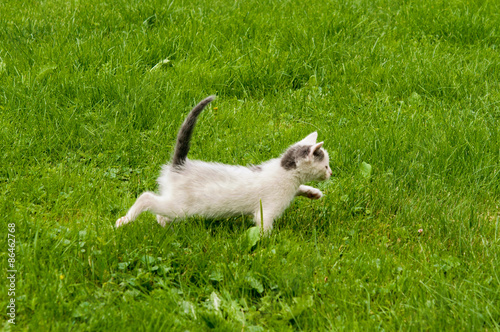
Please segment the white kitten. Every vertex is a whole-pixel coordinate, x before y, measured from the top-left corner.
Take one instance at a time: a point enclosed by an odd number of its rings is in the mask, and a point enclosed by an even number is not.
[[[215,96],[210,96],[202,101],[189,113],[178,134],[176,147],[171,164],[163,166],[158,182],[159,186],[159,195],[149,192],[142,193],[125,216],[116,221],[116,228],[135,220],[140,213],[147,210],[157,215],[158,222],[163,226],[169,221],[195,215],[209,218],[245,215],[253,215],[256,225],[261,226],[262,219],[264,231],[272,230],[273,222],[289,205],[295,196],[303,196],[313,199],[322,198],[322,191],[302,184],[315,180],[327,180],[331,175],[328,153],[322,148],[323,142],[316,143],[317,132],[312,133],[302,140],[288,148],[281,157],[267,161],[260,165],[247,167],[188,160],[187,156],[190,146],[190,140],[197,118],[206,105],[213,100]],[[260,202],[262,202],[263,217],[261,215]]]

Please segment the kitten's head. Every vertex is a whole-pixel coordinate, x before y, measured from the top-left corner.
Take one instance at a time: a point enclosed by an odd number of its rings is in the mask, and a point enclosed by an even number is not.
[[[286,170],[296,172],[301,177],[304,182],[313,181],[320,181],[328,179],[332,175],[332,171],[329,166],[329,156],[326,150],[322,149],[323,142],[316,143],[317,137],[317,132],[313,132],[302,140],[289,147],[285,153],[281,156],[281,166]]]

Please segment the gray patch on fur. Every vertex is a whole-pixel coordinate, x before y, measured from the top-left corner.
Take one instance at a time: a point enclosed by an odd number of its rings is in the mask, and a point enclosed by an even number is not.
[[[323,160],[325,156],[324,152],[320,149],[318,149],[313,153],[314,159],[315,161],[319,162],[323,161]]]
[[[311,147],[310,145],[307,146],[301,145],[297,146],[294,146],[288,149],[282,157],[281,160],[281,165],[285,170],[289,170],[296,169],[297,167],[297,162],[298,160],[306,158],[309,153],[309,151]]]
[[[248,168],[253,172],[260,172],[262,171],[262,167],[258,165],[249,165]]]

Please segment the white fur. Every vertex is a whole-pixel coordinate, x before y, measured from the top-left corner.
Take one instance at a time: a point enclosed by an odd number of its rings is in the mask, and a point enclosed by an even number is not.
[[[314,132],[295,145],[313,145],[310,154],[305,158],[298,161],[296,169],[287,170],[281,166],[281,158],[272,159],[258,166],[248,167],[187,160],[182,169],[175,169],[168,165],[163,166],[158,182],[159,186],[159,194],[148,192],[143,193],[136,201],[125,216],[117,220],[116,228],[136,219],[141,212],[147,210],[157,215],[158,222],[163,226],[169,221],[195,215],[209,218],[245,215],[253,215],[256,225],[261,226],[260,203],[262,201],[263,221],[263,228],[267,231],[272,230],[273,222],[289,205],[295,196],[303,196],[313,199],[318,199],[322,197],[321,190],[302,184],[314,180],[327,180],[332,174],[328,164],[328,153],[320,147],[323,143],[316,143],[317,133]],[[314,160],[313,151],[320,148],[325,154],[325,158],[320,162]]]

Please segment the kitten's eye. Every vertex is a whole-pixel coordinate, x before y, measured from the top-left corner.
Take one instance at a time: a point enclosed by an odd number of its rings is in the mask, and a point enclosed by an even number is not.
[[[328,169],[328,166],[325,166],[325,169]]]

